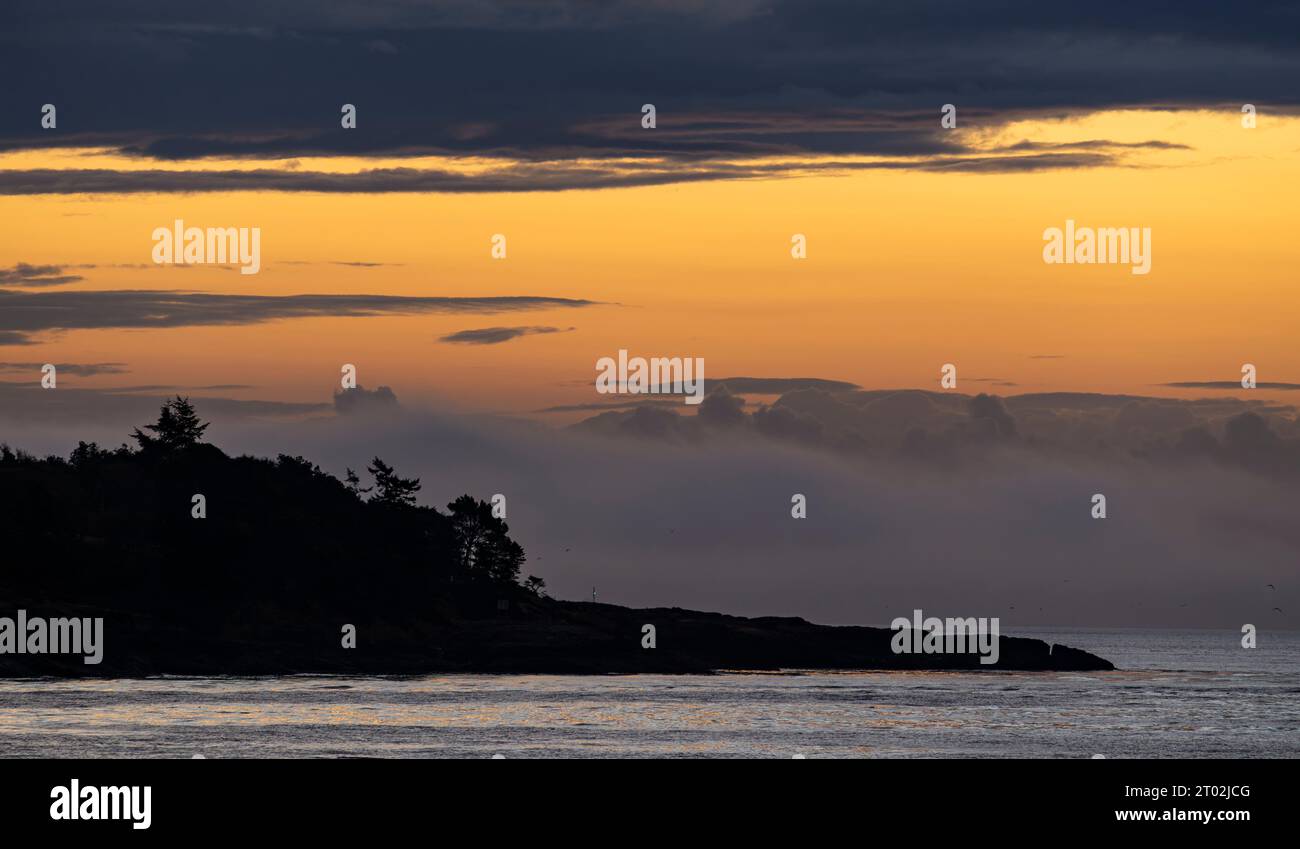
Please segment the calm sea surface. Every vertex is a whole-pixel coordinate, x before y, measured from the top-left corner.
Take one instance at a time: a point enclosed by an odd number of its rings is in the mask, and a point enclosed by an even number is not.
[[[0,757],[471,757],[1003,757],[1300,757],[1300,632],[1261,632],[1259,649],[1243,650],[1235,631],[1061,630],[1019,628],[1014,635],[1032,636],[1092,651],[1122,667],[1113,673],[787,673],[698,676],[441,676],[416,678],[280,677],[84,681],[0,680]]]

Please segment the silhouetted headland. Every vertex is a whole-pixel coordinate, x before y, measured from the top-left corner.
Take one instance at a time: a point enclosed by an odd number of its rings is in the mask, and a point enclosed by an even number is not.
[[[166,403],[157,422],[132,434],[137,445],[108,450],[83,442],[67,457],[36,458],[0,445],[0,618],[104,620],[99,663],[87,664],[82,653],[17,653],[13,640],[26,637],[10,624],[8,645],[0,634],[0,676],[115,676],[181,675],[505,673],[696,673],[727,669],[1110,670],[1111,663],[1085,652],[1032,639],[1001,637],[997,664],[983,667],[975,654],[894,654],[890,629],[818,626],[797,618],[746,618],[674,608],[637,609],[550,599],[540,578],[520,578],[526,555],[490,504],[465,494],[441,511],[415,503],[420,481],[404,478],[377,457],[368,468],[369,488],[350,470],[342,482],[301,457],[231,457],[201,439],[206,428],[185,398]],[[643,626],[655,628],[655,648],[643,648]]]

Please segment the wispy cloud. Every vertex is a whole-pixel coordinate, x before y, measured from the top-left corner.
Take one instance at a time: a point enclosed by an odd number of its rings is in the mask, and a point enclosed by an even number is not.
[[[67,374],[79,376],[93,376],[105,374],[123,374],[131,372],[126,363],[107,362],[105,363],[77,364],[71,363],[55,363],[56,368],[60,374]],[[11,372],[31,371],[38,374],[45,364],[34,362],[0,362],[0,371]]]
[[[82,280],[82,276],[63,274],[63,267],[54,265],[34,265],[26,263],[19,263],[12,267],[0,270],[0,287],[44,287],[57,286]]]
[[[369,261],[351,261],[330,260],[322,262],[325,264],[339,266],[365,268],[394,267],[401,267],[405,263],[392,263]],[[308,265],[321,264],[315,261],[291,260],[281,260],[278,264],[289,265]]]
[[[1243,390],[1240,380],[1230,381],[1191,381],[1173,382],[1161,384],[1168,387],[1181,388],[1219,389],[1226,390]],[[1300,390],[1300,383],[1274,382],[1258,382],[1256,385],[1258,389],[1289,390]]]
[[[781,163],[754,163],[713,161],[665,162],[661,160],[599,163],[515,162],[471,173],[431,168],[381,168],[349,173],[291,170],[270,168],[215,170],[16,169],[0,170],[0,195],[116,194],[251,191],[342,193],[347,194],[540,192],[626,188],[681,183],[843,174],[859,171],[898,170],[978,174],[1020,173],[1117,165],[1118,158],[1103,152],[1065,152],[1018,155],[967,155],[863,161],[843,160],[815,160]]]
[[[574,327],[562,328],[547,326],[515,326],[513,327],[492,327],[459,331],[441,337],[440,341],[448,343],[479,345],[488,345],[499,344],[524,336],[560,333],[572,331]]]
[[[33,335],[46,331],[111,328],[169,328],[191,326],[246,325],[276,320],[321,317],[364,317],[429,313],[492,314],[539,310],[580,308],[595,305],[593,300],[531,296],[482,297],[420,297],[362,294],[306,294],[282,296],[237,295],[157,290],[137,290],[30,292],[0,290],[0,340],[9,339],[8,345],[30,343]]]
[[[160,401],[168,395],[179,392],[187,395],[202,409],[204,416],[222,422],[253,419],[298,418],[314,415],[332,415],[332,406],[327,403],[304,403],[273,400],[245,400],[192,393],[204,391],[203,387],[131,387],[87,388],[59,386],[56,391],[42,389],[38,380],[24,381],[0,381],[0,426],[3,430],[3,441],[12,441],[18,428],[31,428],[38,432],[45,432],[55,428],[107,429],[96,438],[106,438],[114,431],[124,437],[129,426],[152,420],[156,415]],[[213,391],[220,391],[222,387],[209,387]]]

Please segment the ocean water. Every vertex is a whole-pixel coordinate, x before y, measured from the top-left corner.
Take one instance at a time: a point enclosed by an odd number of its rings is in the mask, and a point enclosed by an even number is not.
[[[1261,632],[1259,649],[1241,649],[1240,635],[1230,631],[1064,630],[1037,628],[1015,632],[1093,651],[1122,668],[1110,673],[883,673],[877,672],[598,676],[478,675],[378,678],[323,676],[77,681],[0,679],[0,757],[495,757],[1094,757],[1300,757],[1300,632]]]

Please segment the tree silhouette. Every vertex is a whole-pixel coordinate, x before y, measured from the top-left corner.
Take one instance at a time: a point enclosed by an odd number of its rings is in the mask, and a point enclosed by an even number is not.
[[[155,435],[151,436],[136,428],[132,434],[142,450],[157,449],[174,451],[190,447],[199,443],[209,424],[201,422],[188,398],[177,396],[174,400],[165,402],[161,408],[158,422],[145,426],[145,430],[152,431]]]
[[[507,583],[516,583],[522,565],[526,559],[522,548],[508,537],[508,524],[494,515],[490,504],[464,494],[448,505],[451,515],[453,537],[460,571],[476,579]]]
[[[69,461],[72,466],[79,468],[86,467],[105,457],[110,456],[111,452],[103,450],[94,442],[79,441],[77,446],[70,455]]]
[[[358,623],[380,658],[393,651],[395,668],[432,663],[429,647],[505,599],[548,605],[517,584],[524,555],[485,503],[465,496],[456,520],[444,510],[414,502],[421,486],[376,457],[370,467],[376,486],[358,472],[336,477],[301,456],[229,456],[203,437],[204,425],[185,398],[168,401],[150,427],[140,424],[136,446],[109,449],[84,440],[67,455],[38,458],[0,443],[0,537],[6,544],[0,570],[0,604],[16,609],[52,608],[110,612],[115,643],[107,660],[120,673],[185,669],[334,669],[337,641],[318,638],[341,623]],[[0,671],[38,667],[0,651]],[[211,516],[200,521],[192,514],[193,496],[202,493]],[[80,658],[66,658],[73,674],[86,674]],[[455,522],[474,533],[458,536]]]
[[[360,496],[373,490],[373,486],[364,488],[360,487],[360,479],[352,468],[348,467],[346,470],[345,485],[349,491],[359,498]]]
[[[367,470],[375,479],[375,493],[369,500],[373,503],[393,505],[412,506],[416,504],[415,493],[422,489],[419,478],[408,479],[398,476],[393,468],[376,456]]]

